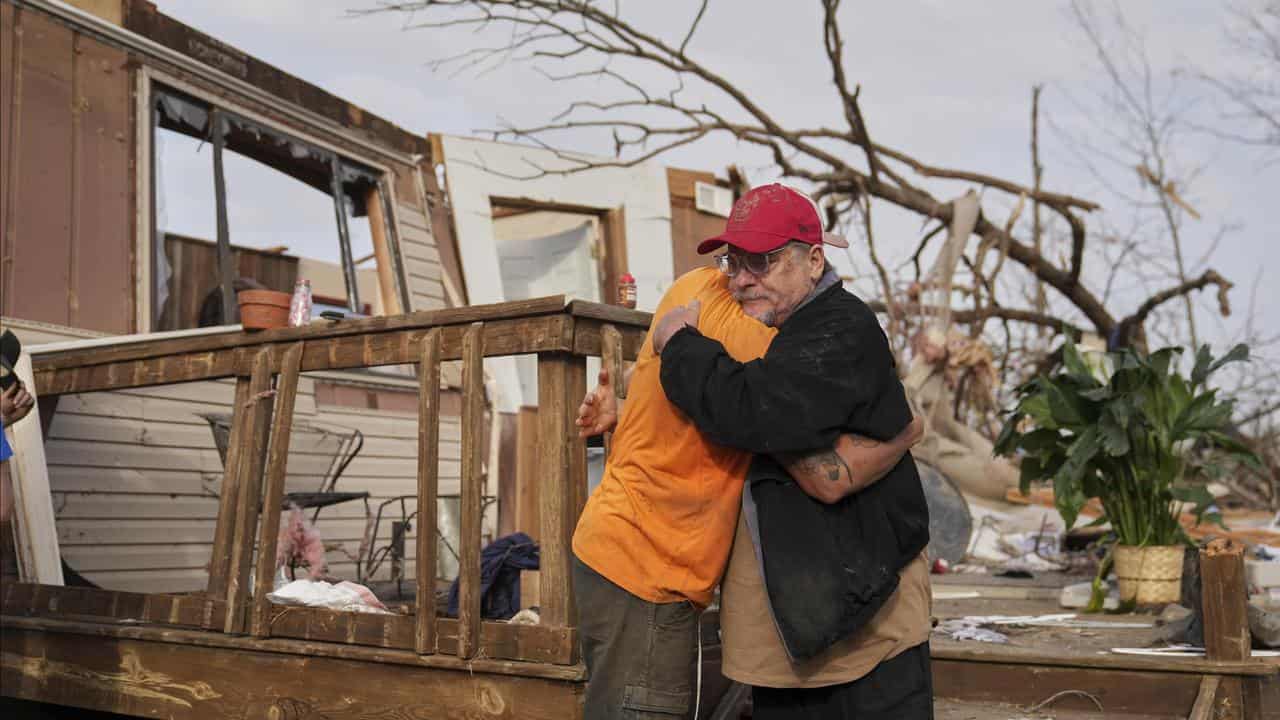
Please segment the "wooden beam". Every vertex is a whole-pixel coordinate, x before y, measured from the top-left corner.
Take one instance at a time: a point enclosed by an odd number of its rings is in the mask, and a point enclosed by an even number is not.
[[[521,407],[517,415],[516,480],[516,529],[524,532],[537,542],[541,535],[540,517],[538,496],[540,484],[538,473],[538,418],[537,409],[533,407]]]
[[[275,718],[331,718],[338,720],[373,717],[436,718],[472,717],[499,720],[574,720],[582,717],[582,686],[572,680],[518,676],[519,669],[551,668],[569,676],[572,669],[548,664],[476,661],[473,667],[439,667],[438,656],[418,656],[404,651],[332,645],[347,657],[335,657],[327,643],[236,638],[183,630],[164,630],[165,642],[129,638],[145,628],[105,628],[115,634],[92,639],[69,632],[41,632],[5,626],[2,637],[6,656],[0,671],[5,696],[146,717],[177,717],[214,720],[232,717]],[[487,672],[481,668],[506,664],[518,672],[500,674]],[[284,647],[317,648],[317,653],[281,652]],[[392,655],[397,662],[382,661]]]
[[[564,295],[558,295],[517,301],[415,312],[400,316],[353,319],[335,323],[317,324],[294,328],[279,328],[254,332],[229,332],[201,333],[155,341],[132,338],[93,339],[90,347],[38,353],[34,363],[36,373],[51,369],[86,366],[110,362],[258,346],[267,343],[282,343],[404,330],[426,330],[435,326],[466,325],[476,321],[529,319],[537,316],[564,313],[567,301]],[[591,312],[591,308],[574,301],[578,312]]]
[[[625,222],[625,207],[620,206],[604,213],[601,223],[602,243],[605,251],[602,261],[602,280],[603,284],[601,296],[602,301],[607,304],[615,304],[618,300],[619,278],[628,271],[627,244]]]
[[[463,339],[463,409],[461,427],[461,464],[459,602],[458,610],[459,630],[457,649],[458,657],[466,659],[475,657],[480,641],[481,600],[480,589],[481,500],[484,489],[483,460],[484,404],[483,366],[484,346],[483,323],[474,323],[467,331]]]
[[[271,612],[271,638],[288,638],[392,649],[413,650],[416,654],[415,618],[407,615],[380,615],[313,608],[275,606]],[[562,665],[570,665],[576,662],[576,634],[573,628],[557,628],[482,620],[479,627],[479,646],[482,650],[476,657]],[[438,653],[444,655],[458,656],[463,634],[463,622],[453,618],[439,618],[438,623]]]
[[[238,469],[246,424],[240,417],[242,408],[246,406],[249,396],[250,381],[248,377],[237,377],[232,407],[232,420],[223,472],[223,477],[219,493],[219,503],[211,554],[207,595],[212,598],[225,598],[230,561],[230,539],[235,527],[235,510],[239,491],[240,475]]]
[[[64,581],[42,433],[40,398],[33,378],[31,358],[25,353],[19,356],[14,372],[31,394],[35,404],[26,417],[4,430],[15,453],[5,464],[9,471],[13,491],[16,553],[20,579],[27,581],[61,586]]]
[[[619,332],[621,339],[623,360],[635,360],[646,338],[647,329],[617,324],[606,320],[575,318],[574,321],[575,333],[573,341],[573,353],[585,356],[602,356],[604,351],[601,336],[601,328],[606,324],[610,324]]]
[[[204,350],[99,363],[88,358],[89,365],[36,371],[36,386],[44,394],[63,394],[215,379],[248,373],[256,351],[264,347],[271,350],[272,370],[278,370],[284,347],[300,340],[307,340],[301,367],[303,372],[414,363],[418,362],[421,339],[428,328],[406,327],[392,331],[313,338],[314,333],[298,332],[288,339],[230,348],[219,351]],[[572,349],[571,319],[562,313],[542,316],[484,322],[485,347],[489,357]],[[466,326],[440,326],[442,360],[461,360],[462,340]],[[263,331],[260,336],[279,331]]]
[[[602,369],[607,371],[616,395],[619,399],[625,397],[625,380],[622,341],[622,336],[614,325],[606,323],[600,327],[600,333]],[[606,456],[611,456],[612,432],[606,432],[604,438]]]
[[[379,291],[384,315],[397,315],[404,312],[396,292],[395,269],[393,264],[390,246],[387,237],[387,219],[383,210],[380,187],[372,187],[366,192],[365,202],[378,279]]]
[[[1229,539],[1215,539],[1200,551],[1200,558],[1206,659],[1213,661],[1244,661],[1250,658],[1251,638],[1248,625],[1247,602],[1244,561],[1244,546]],[[1216,710],[1218,720],[1234,720],[1259,716],[1259,708],[1248,708],[1244,684],[1240,678],[1230,677],[1223,680],[1217,692]]]
[[[415,651],[420,654],[434,653],[436,648],[436,615],[435,594],[437,536],[439,445],[440,332],[433,329],[423,338],[419,368],[419,396],[418,417],[417,518]]]
[[[253,550],[262,497],[262,472],[269,441],[272,405],[270,399],[272,376],[270,370],[269,351],[261,349],[255,359],[249,385],[249,396],[235,419],[248,424],[239,439],[241,444],[237,467],[239,477],[235,516],[235,528],[230,538],[230,552],[226,599],[227,606],[223,628],[226,633],[240,633],[245,631],[247,589],[253,562]]]
[[[586,495],[586,473],[585,444],[577,436],[573,413],[585,392],[585,358],[562,353],[541,353],[538,357],[539,408],[538,413],[538,463],[541,536],[540,565],[541,622],[551,626],[570,626],[575,615],[570,572],[570,542],[580,509]]]
[[[230,245],[225,177],[223,159],[225,142],[223,117],[219,109],[215,108],[209,112],[209,123],[212,135],[212,151],[215,191],[216,231],[219,283],[221,291],[222,324],[234,324],[236,316],[237,299],[233,289],[233,283],[236,270],[233,263]]]
[[[1221,676],[1205,676],[1201,681],[1197,696],[1187,720],[1212,720],[1214,700],[1222,680]]]
[[[274,574],[292,426],[303,346],[299,341],[285,352],[282,372],[278,381],[262,505],[262,515],[253,598],[253,612],[251,632],[255,637],[266,637],[269,632],[268,614],[271,604],[267,597],[274,583]]]
[[[129,624],[111,624],[64,619],[6,616],[0,628],[5,633],[3,647],[33,647],[9,644],[10,632],[32,632],[42,636],[65,635],[82,644],[92,644],[117,639],[252,652],[302,656],[306,658],[336,658],[387,665],[401,665],[421,669],[455,670],[467,673],[563,680],[580,683],[585,677],[585,668],[580,664],[537,663],[479,658],[465,661],[448,654],[418,655],[411,649],[395,649],[276,637],[262,639],[196,630]],[[297,608],[301,611],[324,611],[317,608]],[[232,657],[246,657],[238,653],[231,653]],[[489,626],[503,623],[484,623]]]

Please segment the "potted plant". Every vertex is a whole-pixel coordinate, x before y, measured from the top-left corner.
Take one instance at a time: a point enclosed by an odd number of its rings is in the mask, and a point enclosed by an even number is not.
[[[1214,501],[1202,481],[1218,467],[1217,461],[1229,456],[1250,464],[1258,464],[1256,456],[1227,434],[1234,403],[1206,385],[1209,377],[1226,363],[1248,359],[1248,347],[1239,344],[1222,357],[1214,360],[1206,345],[1198,351],[1189,379],[1176,368],[1182,348],[1170,347],[1145,355],[1130,349],[1100,355],[1089,363],[1069,338],[1063,347],[1063,363],[1054,373],[1034,378],[1016,389],[1017,405],[1007,416],[994,448],[997,454],[1021,457],[1020,487],[1025,494],[1033,480],[1052,480],[1056,507],[1070,530],[1088,498],[1099,498],[1104,514],[1097,522],[1109,522],[1115,537],[1113,552],[1122,603],[1142,605],[1178,601],[1184,548],[1190,542],[1179,520],[1185,503],[1190,503],[1198,522]]]

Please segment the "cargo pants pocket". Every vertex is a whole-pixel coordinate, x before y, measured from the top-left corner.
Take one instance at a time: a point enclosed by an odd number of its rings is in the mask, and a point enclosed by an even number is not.
[[[667,720],[688,715],[691,704],[698,613],[691,603],[685,602],[653,604],[648,607],[647,640],[647,656],[641,676],[633,679],[625,688],[622,706],[623,717],[638,720]]]

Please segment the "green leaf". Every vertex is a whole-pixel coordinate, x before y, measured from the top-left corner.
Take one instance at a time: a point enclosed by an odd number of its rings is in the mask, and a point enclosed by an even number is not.
[[[1053,418],[1047,395],[1043,391],[1036,394],[1025,397],[1019,405],[1018,410],[1031,418],[1035,425],[1044,428],[1055,429],[1060,426]]]
[[[1236,345],[1222,357],[1212,363],[1208,368],[1206,374],[1206,378],[1221,367],[1231,362],[1246,361],[1249,359],[1249,349],[1247,344],[1241,343]]]
[[[1110,387],[1106,386],[1102,386],[1094,389],[1084,391],[1079,394],[1088,400],[1097,401],[1102,401],[1110,399],[1112,395],[1112,391]]]
[[[1099,384],[1081,355],[1076,345],[1069,335],[1068,335],[1063,347],[1064,366],[1068,375],[1086,387],[1095,387]]]
[[[1057,425],[1063,427],[1077,427],[1087,423],[1087,418],[1079,398],[1067,392],[1056,383],[1049,381],[1044,384],[1045,393],[1047,397],[1050,416]]]
[[[1071,528],[1088,497],[1084,495],[1081,479],[1100,448],[1100,435],[1096,426],[1090,426],[1076,438],[1068,450],[1066,460],[1054,475],[1054,484],[1055,504],[1063,519],[1066,528]]]
[[[1196,386],[1202,385],[1209,373],[1209,369],[1212,359],[1209,346],[1206,344],[1200,346],[1197,352],[1191,378],[1192,384]]]
[[[1178,347],[1167,347],[1159,350],[1151,354],[1147,359],[1147,364],[1158,379],[1168,376],[1170,366],[1174,358],[1182,353],[1182,348]]]
[[[1207,507],[1215,502],[1215,498],[1213,496],[1204,485],[1179,485],[1170,488],[1170,492],[1173,498],[1180,501],[1192,503],[1197,508]]]
[[[995,455],[1006,456],[1011,455],[1021,438],[1017,428],[1026,414],[1018,412],[1013,412],[1008,415],[994,444],[993,451]]]
[[[1037,457],[1026,456],[1021,459],[1020,468],[1019,488],[1021,493],[1025,495],[1029,493],[1030,487],[1032,482],[1044,479],[1049,477],[1040,461]]]
[[[1115,457],[1127,454],[1130,450],[1130,442],[1126,428],[1120,423],[1113,413],[1104,413],[1098,426],[1102,439],[1103,448],[1107,454]]]

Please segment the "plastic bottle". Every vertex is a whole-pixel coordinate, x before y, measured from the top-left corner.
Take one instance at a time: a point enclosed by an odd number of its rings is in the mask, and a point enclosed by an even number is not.
[[[289,327],[298,327],[310,325],[313,304],[311,287],[308,279],[297,279],[290,304],[289,321]]]
[[[637,290],[635,278],[629,273],[623,273],[618,280],[618,287],[617,304],[632,309],[636,308],[637,296]]]

